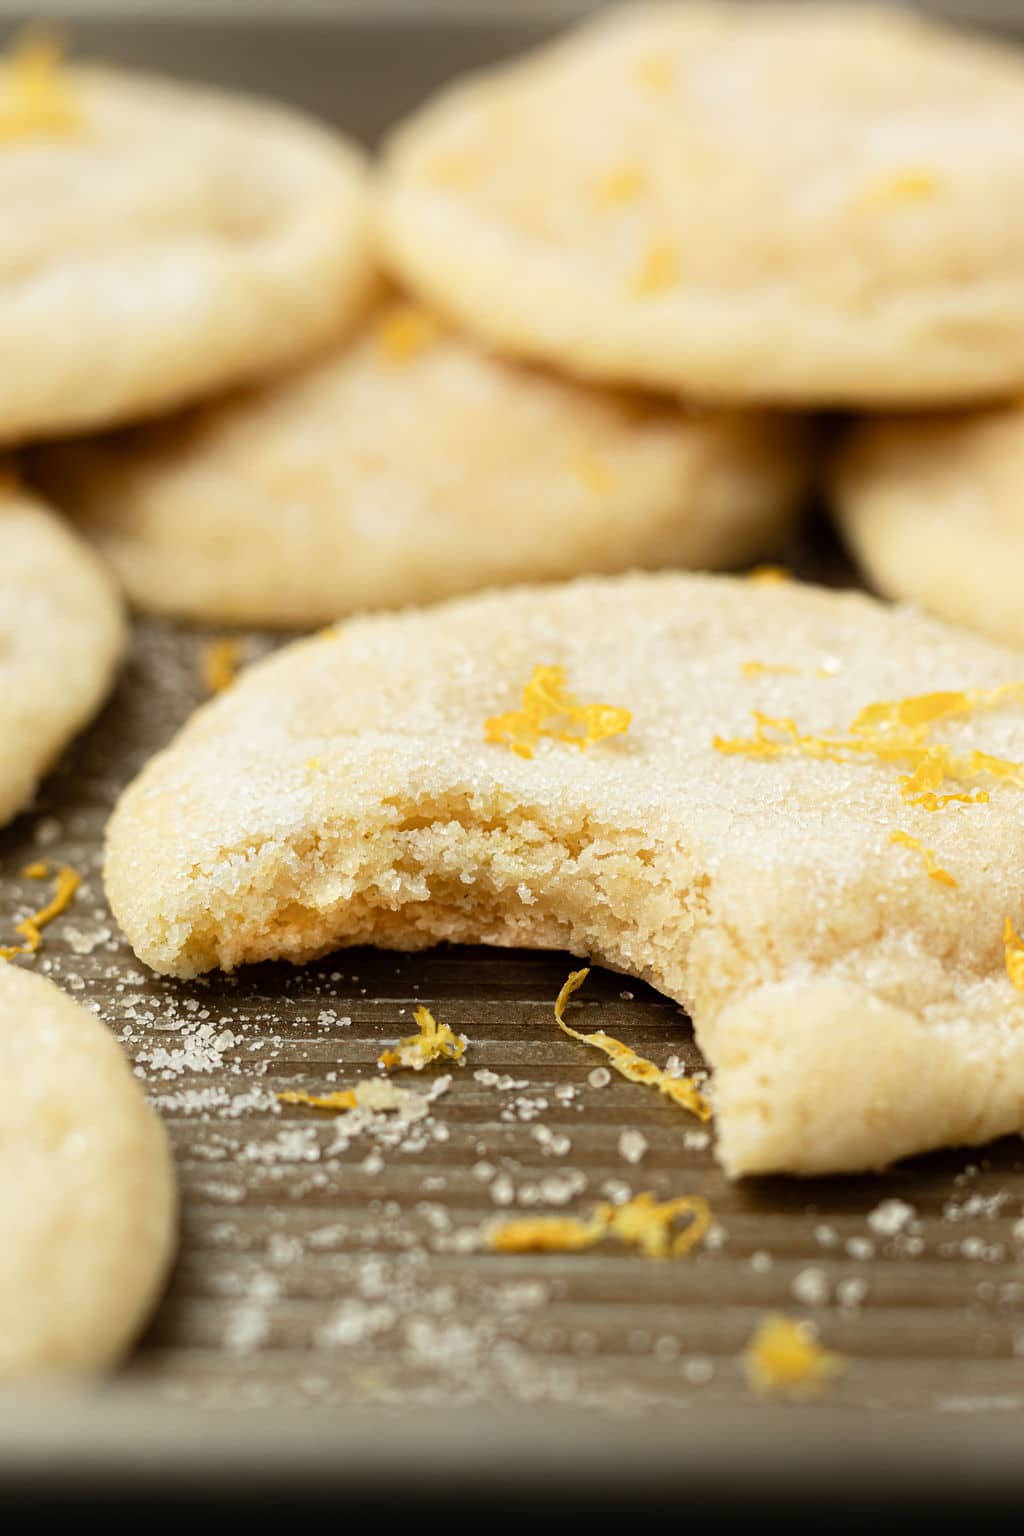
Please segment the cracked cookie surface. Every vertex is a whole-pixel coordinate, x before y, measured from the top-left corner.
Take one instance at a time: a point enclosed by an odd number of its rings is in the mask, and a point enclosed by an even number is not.
[[[105,880],[114,912],[141,959],[161,972],[183,976],[275,957],[299,962],[351,943],[414,949],[442,941],[566,949],[650,982],[688,1009],[713,1075],[719,1156],[730,1174],[870,1168],[930,1146],[983,1140],[1024,1126],[1024,1001],[1005,971],[1004,920],[1024,921],[1023,714],[1019,657],[907,610],[893,610],[860,595],[718,577],[665,575],[596,580],[492,594],[420,612],[364,618],[284,649],[202,710],[126,791],[110,824]],[[560,667],[577,700],[630,711],[630,726],[587,747],[542,734],[526,758],[484,723],[514,713],[537,665]],[[936,695],[925,736],[949,769],[976,775],[936,812],[908,802],[900,730],[867,705]],[[729,743],[757,741],[753,711],[765,716],[771,751],[729,750]],[[870,743],[827,754],[822,741]]]

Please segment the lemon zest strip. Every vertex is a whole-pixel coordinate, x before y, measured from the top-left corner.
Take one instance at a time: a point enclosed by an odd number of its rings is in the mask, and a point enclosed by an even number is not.
[[[9,961],[19,956],[36,952],[42,944],[42,929],[65,911],[81,883],[81,876],[70,866],[62,866],[57,870],[55,891],[50,901],[38,911],[19,922],[14,930],[26,941],[20,946],[0,947],[0,959]],[[38,861],[25,867],[22,872],[25,877],[35,879],[46,878],[49,873],[49,865],[43,861]]]
[[[63,67],[63,50],[59,38],[46,28],[28,27],[17,39],[0,62],[0,143],[11,143],[34,137],[60,137],[77,133],[82,125],[81,111],[68,74]]]
[[[385,1049],[378,1059],[378,1064],[388,1070],[404,1068],[419,1071],[431,1062],[441,1059],[463,1062],[468,1042],[465,1037],[455,1034],[447,1024],[438,1022],[427,1007],[420,1005],[413,1013],[420,1032],[399,1041],[397,1047]]]
[[[486,1240],[492,1251],[508,1253],[581,1251],[593,1247],[607,1236],[615,1236],[625,1245],[639,1248],[646,1256],[655,1259],[686,1256],[704,1239],[712,1223],[711,1211],[707,1201],[699,1195],[687,1195],[659,1203],[653,1192],[647,1191],[618,1207],[606,1201],[599,1204],[588,1221],[563,1216],[523,1218],[490,1226]],[[682,1230],[672,1233],[681,1216],[689,1218]]]
[[[374,1078],[361,1081],[353,1088],[333,1091],[325,1094],[312,1094],[302,1090],[287,1090],[276,1095],[279,1102],[332,1112],[346,1111],[358,1108],[374,1112],[396,1110],[416,1096],[388,1080]]]
[[[554,1016],[559,1027],[565,1034],[602,1052],[615,1070],[629,1081],[654,1087],[678,1106],[689,1111],[702,1121],[709,1121],[712,1107],[692,1079],[687,1077],[674,1078],[623,1043],[601,1031],[586,1034],[574,1029],[565,1022],[564,1011],[570,998],[583,984],[589,974],[589,967],[570,973],[554,1004]]]
[[[583,750],[605,738],[626,732],[632,720],[631,712],[623,708],[601,704],[582,704],[565,689],[565,672],[562,666],[536,665],[529,681],[522,689],[521,709],[485,719],[485,741],[506,744],[519,756],[529,759],[541,737],[560,741]],[[554,728],[549,722],[561,719],[582,727],[582,733]]]
[[[1005,964],[1008,977],[1016,989],[1024,991],[1024,943],[1017,934],[1011,919],[1006,917],[1004,927]]]
[[[808,1323],[776,1314],[770,1314],[763,1318],[747,1347],[745,1358],[747,1379],[752,1391],[760,1395],[779,1393],[797,1396],[812,1396],[821,1392],[826,1385],[844,1372],[846,1363],[842,1356],[824,1349]]]
[[[210,695],[221,693],[229,689],[235,681],[243,656],[242,641],[233,637],[224,637],[210,641],[203,646],[200,658],[200,666],[203,683]]]
[[[380,355],[392,363],[402,364],[423,353],[438,341],[443,331],[439,319],[421,306],[411,303],[395,304],[379,321],[375,335],[375,342]]]
[[[677,246],[669,240],[656,238],[650,241],[641,262],[632,279],[631,288],[636,297],[649,297],[663,293],[677,285],[681,275],[680,257]]]
[[[631,165],[623,165],[610,170],[600,181],[597,188],[597,201],[599,206],[607,208],[629,204],[641,197],[646,189],[646,181],[643,173],[638,167]]]
[[[930,738],[934,723],[994,707],[1009,700],[1024,700],[1024,684],[1014,683],[987,690],[937,692],[867,705],[854,719],[846,736],[803,735],[791,717],[773,717],[754,710],[755,731],[753,737],[728,739],[715,734],[712,746],[721,753],[762,758],[797,756],[843,763],[863,756],[909,767],[912,771],[898,779],[901,796],[905,803],[934,811],[956,799],[968,804],[987,803],[988,794],[942,796],[937,793],[947,782],[970,781],[986,775],[1024,788],[1024,764],[1002,759],[977,749],[963,756]]]
[[[919,838],[900,830],[895,830],[890,835],[889,843],[920,852],[924,861],[927,875],[937,882],[949,887],[958,887],[958,881],[945,869],[939,863],[934,849],[924,846]]]

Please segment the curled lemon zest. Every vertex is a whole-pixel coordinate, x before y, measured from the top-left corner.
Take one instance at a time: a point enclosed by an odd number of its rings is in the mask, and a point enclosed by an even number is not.
[[[713,747],[723,753],[761,758],[800,756],[840,763],[870,756],[879,761],[906,766],[913,770],[898,780],[901,797],[908,804],[935,811],[955,799],[968,804],[987,803],[988,793],[939,795],[946,783],[968,782],[986,775],[1024,788],[1024,764],[1005,760],[976,749],[959,756],[948,746],[931,739],[934,724],[1014,700],[1024,700],[1024,684],[1014,683],[991,689],[937,692],[868,705],[857,714],[846,736],[802,734],[792,717],[772,717],[754,710],[755,731],[753,737],[730,739],[714,736]]]
[[[606,1224],[596,1218],[588,1222],[569,1217],[552,1216],[548,1217],[527,1217],[493,1225],[487,1233],[488,1246],[494,1251],[504,1253],[555,1252],[569,1252],[585,1250],[596,1245],[605,1236]]]
[[[418,1006],[414,1013],[414,1019],[419,1027],[419,1032],[400,1041],[397,1047],[386,1049],[378,1059],[378,1064],[388,1070],[403,1068],[419,1071],[438,1058],[462,1062],[468,1043],[465,1037],[456,1035],[447,1024],[438,1022],[426,1006]]]
[[[889,206],[897,206],[933,200],[941,190],[941,180],[935,172],[926,168],[904,167],[893,171],[876,179],[865,188],[859,199],[863,206],[882,208]]]
[[[903,796],[907,803],[915,807],[931,812],[936,812],[953,803],[974,804],[982,804],[989,803],[990,797],[988,791],[980,790],[974,793],[958,792],[946,793],[939,795],[930,790],[919,793],[908,793]],[[901,794],[911,781],[911,776],[901,776],[900,781]]]
[[[623,165],[610,170],[597,185],[597,200],[600,207],[621,206],[635,201],[642,196],[646,188],[646,180],[643,172],[639,167],[631,165]]]
[[[675,81],[675,65],[671,59],[661,54],[651,54],[638,60],[635,66],[635,76],[638,81],[656,94],[666,94]]]
[[[597,1214],[607,1221],[609,1232],[625,1243],[639,1247],[650,1258],[683,1257],[695,1248],[705,1237],[712,1224],[711,1208],[702,1196],[688,1195],[659,1203],[652,1192],[645,1192],[619,1206],[605,1204],[599,1207]],[[681,1231],[673,1233],[673,1228],[682,1216],[690,1218]]]
[[[436,156],[425,168],[426,177],[435,185],[456,187],[466,184],[480,169],[480,158],[478,153],[471,151],[455,151]]]
[[[646,1256],[655,1259],[686,1256],[704,1239],[712,1223],[711,1208],[702,1196],[688,1195],[659,1203],[652,1192],[645,1192],[618,1206],[605,1202],[598,1205],[589,1221],[564,1216],[524,1218],[492,1225],[487,1234],[488,1245],[493,1251],[507,1253],[581,1251],[593,1247],[607,1236],[615,1236],[625,1245],[639,1248]],[[689,1218],[681,1231],[673,1230],[681,1218]]]
[[[1015,988],[1024,992],[1024,943],[1017,934],[1011,919],[1007,916],[1004,926],[1005,965],[1008,977]]]
[[[19,922],[15,931],[26,941],[18,946],[0,947],[0,959],[9,961],[19,956],[36,952],[42,944],[42,929],[65,911],[81,883],[81,876],[70,866],[62,866],[57,870],[55,890],[51,900],[38,911]],[[49,875],[50,867],[45,861],[37,861],[23,868],[22,874],[27,878],[42,879]]]
[[[740,663],[741,675],[748,679],[754,679],[765,676],[781,676],[785,675],[800,676],[809,675],[800,668],[791,665],[766,663],[756,659]],[[826,664],[821,664],[814,668],[813,675],[820,678],[834,678],[841,669],[841,664],[833,659]]]
[[[360,1108],[376,1112],[397,1110],[410,1099],[409,1093],[388,1080],[368,1079],[359,1083],[353,1088],[333,1091],[325,1094],[313,1094],[300,1090],[287,1090],[277,1094],[278,1101],[287,1104],[302,1106],[324,1111],[337,1112]]]
[[[586,489],[598,495],[609,495],[617,486],[616,476],[606,461],[594,453],[582,453],[572,463],[572,469],[578,479]]]
[[[243,655],[243,644],[238,638],[224,637],[210,641],[203,646],[200,657],[200,667],[203,683],[210,695],[227,691],[236,679]]]
[[[378,323],[375,334],[375,343],[380,355],[392,363],[402,364],[423,353],[436,343],[442,333],[442,327],[438,318],[422,307],[413,303],[403,303],[392,306]]]
[[[681,274],[679,251],[675,243],[663,238],[655,238],[650,241],[639,266],[632,279],[631,288],[635,296],[646,297],[663,293],[678,284]]]
[[[955,878],[939,864],[935,850],[931,848],[923,846],[920,839],[901,830],[895,830],[890,835],[890,843],[920,852],[924,861],[927,874],[931,879],[946,886],[955,888],[959,885]]]
[[[288,1090],[280,1092],[276,1096],[279,1102],[294,1105],[299,1105],[326,1111],[344,1111],[356,1108],[359,1101],[355,1089],[346,1089],[318,1095],[301,1090]]]
[[[81,111],[67,71],[63,67],[63,50],[59,38],[44,28],[31,27],[18,37],[0,63],[0,144],[38,137],[61,137],[78,133],[82,124]]]
[[[842,1356],[824,1349],[808,1323],[772,1313],[762,1320],[747,1347],[745,1359],[747,1379],[752,1390],[760,1395],[779,1393],[797,1396],[812,1396],[821,1392],[828,1383],[843,1373],[846,1363]]]
[[[583,705],[565,689],[565,673],[563,667],[538,665],[523,690],[521,708],[485,720],[485,741],[508,744],[517,755],[528,759],[533,757],[533,750],[542,737],[567,743],[583,750],[601,740],[627,731],[632,719],[631,712],[623,708],[601,704]],[[582,733],[555,728],[547,722],[561,720],[583,727]]]
[[[743,676],[750,679],[768,675],[799,675],[799,669],[793,666],[772,664],[756,660],[751,660],[741,664],[741,672]]]
[[[559,1028],[569,1036],[603,1052],[614,1069],[629,1081],[654,1087],[678,1106],[689,1111],[703,1121],[711,1119],[711,1105],[691,1078],[671,1076],[621,1042],[601,1031],[590,1033],[579,1032],[567,1024],[564,1017],[564,1010],[570,998],[583,984],[589,974],[589,967],[570,973],[554,1004],[554,1015]]]

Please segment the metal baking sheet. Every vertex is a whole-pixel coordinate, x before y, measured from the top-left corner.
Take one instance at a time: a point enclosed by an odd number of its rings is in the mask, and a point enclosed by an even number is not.
[[[85,881],[70,910],[49,928],[36,966],[101,1015],[122,1041],[172,1134],[183,1197],[181,1248],[167,1293],[144,1340],[113,1383],[85,1394],[0,1397],[0,1485],[62,1476],[173,1479],[179,1487],[202,1475],[365,1487],[372,1474],[394,1488],[466,1487],[485,1472],[519,1487],[704,1493],[724,1498],[821,1493],[829,1476],[846,1478],[848,1500],[864,1491],[842,1468],[871,1469],[874,1490],[1019,1493],[1013,1430],[1024,1406],[1024,1145],[1016,1137],[983,1150],[921,1158],[882,1177],[727,1184],[699,1125],[642,1087],[592,1077],[601,1059],[555,1030],[551,1004],[573,961],[564,955],[447,947],[411,957],[353,949],[301,969],[270,965],[185,985],[153,978],[132,958],[104,904],[99,870],[104,823],[119,790],[205,696],[201,662],[209,634],[140,622],[115,697],[46,783],[33,810],[0,835],[0,943],[39,896],[20,870],[41,857],[78,868]],[[505,16],[249,25],[166,20],[81,24],[84,47],[135,63],[261,87],[309,104],[367,137],[442,76],[540,37],[551,24],[532,10],[523,21]],[[585,1254],[511,1257],[480,1250],[478,1233],[495,1215],[579,1211],[625,1190],[706,1196],[716,1219],[711,1241],[686,1261],[656,1263],[610,1244]],[[470,1039],[467,1058],[423,1118],[399,1131],[384,1121],[349,1136],[344,1122],[278,1103],[284,1088],[318,1089],[372,1074],[381,1048],[407,1032],[419,1001]],[[751,1398],[741,1354],[760,1318],[775,1310],[812,1319],[849,1368],[823,1399],[804,1406]],[[610,1032],[661,1063],[672,1053],[699,1065],[688,1022],[676,1006],[639,983],[595,970],[578,1002],[578,1023]],[[791,555],[797,569],[826,580],[852,580],[833,544],[814,527]],[[246,640],[250,659],[280,642],[255,634]],[[435,1069],[410,1082],[422,1092],[441,1075]]]

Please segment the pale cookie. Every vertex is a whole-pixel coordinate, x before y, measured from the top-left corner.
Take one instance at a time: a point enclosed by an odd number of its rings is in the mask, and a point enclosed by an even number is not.
[[[900,13],[867,6],[673,4],[623,6],[540,52],[452,86],[400,128],[387,149],[378,218],[388,258],[406,282],[497,346],[591,376],[628,381],[721,401],[821,404],[950,402],[975,399],[1024,384],[1024,66],[1021,54]]]
[[[0,416],[0,439],[7,442],[130,421],[286,365],[333,337],[363,296],[370,268],[364,169],[358,152],[327,130],[273,105],[108,69],[63,66],[31,49],[0,60]]]
[[[1024,406],[1011,406],[962,416],[871,418],[854,429],[836,459],[831,482],[836,511],[845,539],[878,590],[892,597],[912,600],[940,615],[1009,644],[1024,647],[1024,607],[1020,573],[1024,565]]]
[[[103,1023],[41,977],[0,961],[0,1182],[0,1381],[36,1374],[93,1372],[111,1366],[140,1332],[162,1287],[174,1248],[176,1197],[172,1162],[163,1126],[147,1104],[116,1041]]]
[[[729,1173],[858,1169],[943,1143],[977,1142],[1024,1127],[1024,1000],[1004,968],[1004,921],[1024,922],[1024,765],[1024,737],[1024,687],[961,716],[947,693],[933,727],[860,722],[841,761],[785,753],[786,727],[770,729],[766,757],[727,747],[754,735],[753,710],[793,719],[820,754],[821,732],[844,739],[864,705],[940,690],[995,688],[1022,675],[1021,658],[908,611],[891,610],[861,595],[725,578],[671,575],[599,580],[494,594],[419,613],[363,619],[281,651],[204,709],[127,790],[110,824],[106,879],[111,905],[140,958],[160,972],[183,976],[277,956],[300,962],[352,943],[412,949],[444,940],[568,950],[645,979],[688,1008],[714,1077],[719,1156]],[[541,735],[529,760],[485,734],[485,721],[515,710],[537,664],[558,665],[581,703],[632,711],[629,729],[586,749]],[[985,801],[948,803],[934,813],[905,802],[898,776],[917,772],[913,798],[986,794]],[[950,765],[936,743],[991,757]],[[622,727],[619,714],[588,715],[597,733]],[[942,763],[968,779],[942,787]]]
[[[98,544],[138,607],[207,621],[303,627],[329,621],[353,609],[423,602],[488,586],[645,566],[729,567],[762,558],[784,542],[807,471],[808,433],[792,418],[683,411],[674,405],[616,395],[501,362],[446,332],[424,311],[401,302],[373,312],[360,334],[317,366],[228,403],[116,438],[55,446],[33,460],[47,490]]]
[[[123,646],[124,630],[121,602],[111,576],[96,555],[51,512],[9,484],[0,484],[0,826],[24,808],[70,738],[92,718],[110,689]]]

